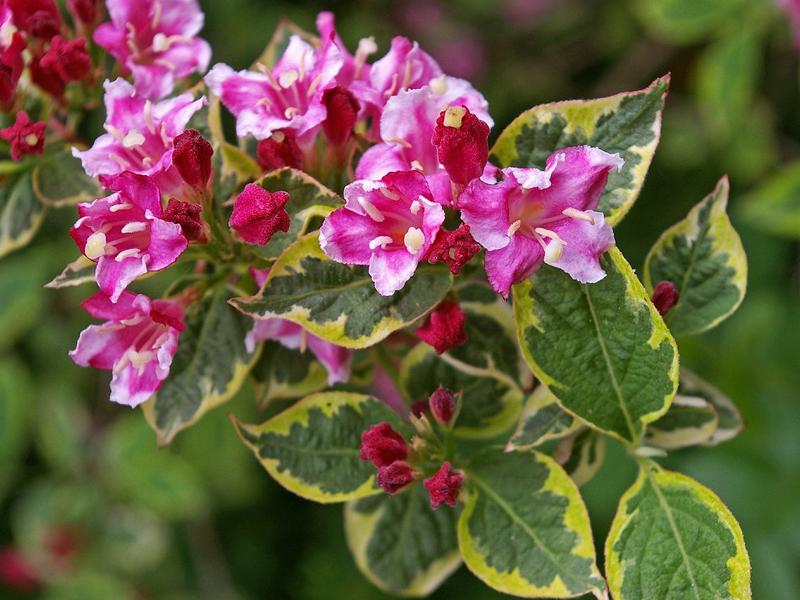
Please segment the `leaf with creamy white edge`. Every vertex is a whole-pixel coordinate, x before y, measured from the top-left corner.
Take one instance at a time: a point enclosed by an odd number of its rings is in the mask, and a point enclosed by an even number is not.
[[[421,484],[416,484],[403,493],[393,496],[382,494],[347,503],[344,512],[345,529],[348,545],[359,569],[372,583],[385,592],[397,595],[419,597],[432,593],[461,563],[456,536],[456,525],[460,509],[446,506],[436,510],[431,509],[427,493]]]
[[[554,395],[544,386],[540,384],[525,402],[520,417],[516,430],[506,445],[506,451],[530,449],[551,440],[563,438],[575,432],[583,424],[580,420],[563,409]]]
[[[714,406],[703,398],[699,396],[691,396],[678,393],[666,414],[656,421],[648,425],[643,441],[648,445],[669,450],[707,443],[717,430],[719,420]]]
[[[713,492],[687,476],[662,469],[650,461],[644,461],[634,484],[622,497],[605,546],[607,580],[614,600],[717,600],[721,598],[744,600],[751,598],[749,559],[740,527],[728,509]]]
[[[79,203],[93,200],[103,195],[102,188],[95,179],[86,175],[80,160],[72,155],[70,148],[63,144],[59,144],[47,148],[43,156],[37,161],[32,173],[32,185],[34,192],[41,202],[48,206],[59,207],[74,205]]]
[[[280,317],[296,323],[318,337],[341,346],[351,348],[363,348],[381,341],[393,332],[418,320],[439,303],[451,287],[452,277],[447,269],[438,266],[420,265],[416,273],[403,289],[390,296],[381,296],[376,290],[366,267],[340,264],[329,259],[319,247],[318,231],[302,237],[285,251],[274,264],[262,289],[254,296],[233,299],[231,303],[242,312],[256,318]]]
[[[595,476],[602,466],[605,458],[605,436],[594,430],[586,427],[571,435],[560,443],[554,453],[554,457],[564,468],[576,485],[580,487],[586,484]],[[565,460],[560,460],[559,453],[568,454]]]
[[[498,449],[486,451],[474,457],[466,466],[466,503],[458,522],[458,542],[466,566],[490,587],[508,594],[531,598],[567,598],[590,592],[598,592],[604,588],[603,579],[598,571],[588,514],[575,484],[561,467],[550,457],[535,451],[505,453]]]
[[[232,419],[241,439],[252,451],[271,476],[286,489],[306,499],[323,503],[343,502],[383,493],[375,484],[375,467],[370,463],[359,458],[362,432],[379,422],[389,422],[396,429],[400,428],[398,416],[382,402],[370,396],[345,392],[325,392],[308,396],[261,425],[247,425]]]
[[[478,439],[491,438],[511,428],[518,417],[523,397],[522,391],[515,387],[510,386],[503,380],[490,376],[481,376],[465,372],[446,360],[445,355],[438,355],[428,344],[418,344],[402,360],[399,380],[402,393],[408,402],[425,401],[440,386],[463,394],[461,408],[454,430],[455,435],[461,438]]]
[[[327,371],[309,350],[304,352],[286,348],[276,341],[264,341],[261,355],[251,370],[251,374],[256,383],[256,397],[260,406],[265,406],[276,400],[300,398],[309,394],[323,390],[327,385]]]
[[[740,239],[730,222],[726,212],[729,188],[728,179],[723,177],[712,192],[691,210],[686,218],[668,229],[655,244],[646,258],[644,271],[645,283],[650,292],[661,281],[671,281],[678,289],[678,302],[666,313],[664,320],[674,335],[679,336],[701,333],[715,326],[734,312],[743,300],[747,284],[747,259]]]
[[[578,145],[590,145],[611,153],[619,153],[625,162],[621,171],[610,173],[606,189],[597,208],[606,215],[608,222],[614,225],[622,219],[638,197],[660,138],[661,118],[669,82],[668,75],[654,81],[650,86],[639,91],[623,93],[601,99],[564,101],[537,106],[521,114],[500,134],[490,154],[501,167],[543,167],[548,156],[558,149]]]
[[[252,322],[227,304],[232,295],[224,286],[217,286],[200,302],[190,306],[185,317],[186,328],[180,335],[178,349],[173,360],[168,378],[164,381],[156,395],[143,405],[144,416],[158,437],[159,444],[169,444],[177,433],[193,424],[211,409],[229,400],[238,391],[258,356],[260,346],[252,353],[247,352],[245,345],[245,336]]]
[[[676,391],[678,382],[678,352],[673,338],[632,269],[618,249],[614,246],[599,260],[607,276],[595,284],[580,284],[558,269],[544,265],[533,277],[513,287],[513,297],[519,342],[528,363],[538,378],[570,412],[620,440],[635,443],[640,439],[647,423],[654,421],[666,412]]]
[[[744,429],[744,422],[740,413],[736,406],[727,396],[694,373],[687,369],[681,367],[678,395],[685,397],[701,398],[712,406],[717,416],[717,425],[712,435],[702,443],[707,446],[713,446],[733,438]]]
[[[33,190],[30,169],[7,176],[0,187],[0,258],[11,252],[28,244],[42,224],[48,208],[39,201]]]
[[[76,286],[95,281],[95,277],[96,263],[81,255],[75,260],[69,263],[60,274],[44,286],[47,288],[51,288],[55,289],[59,288]]]

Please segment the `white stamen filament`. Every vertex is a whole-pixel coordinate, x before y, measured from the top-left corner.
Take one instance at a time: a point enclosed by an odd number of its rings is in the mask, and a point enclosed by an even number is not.
[[[297,71],[293,69],[279,73],[278,79],[279,83],[282,88],[287,89],[293,85],[299,79],[299,75]]]
[[[318,74],[318,75],[312,79],[309,85],[307,92],[307,97],[310,98],[313,96],[317,89],[322,78],[322,74]]]
[[[119,211],[126,210],[132,208],[132,204],[128,203],[118,203],[120,204],[116,204],[109,207],[110,212],[114,213]]]
[[[162,141],[165,146],[169,146],[170,139],[169,138],[167,134],[167,124],[164,122],[162,122],[160,130],[160,136]]]
[[[401,198],[400,194],[396,193],[385,187],[380,187],[382,188],[379,188],[381,193],[387,198],[395,201],[400,199]]]
[[[510,224],[507,231],[508,238],[509,237],[511,237],[520,229],[521,225],[521,220],[517,220]]]
[[[562,214],[573,219],[582,220],[594,225],[595,223],[594,217],[587,212],[583,211],[570,207],[563,210]]]
[[[153,64],[161,66],[171,71],[177,70],[177,66],[173,63],[165,59],[161,58],[157,58],[153,60]]]
[[[424,169],[421,163],[417,160],[413,160],[410,164],[411,168],[415,170],[420,171],[424,171]]]
[[[378,236],[369,242],[369,249],[374,250],[379,247],[383,248],[394,240],[389,236]]]
[[[422,204],[418,201],[416,200],[411,203],[410,207],[410,211],[413,215],[417,215],[422,207]]]
[[[545,249],[544,261],[548,264],[552,264],[554,262],[559,260],[563,254],[564,244],[557,239],[552,239],[547,245]]]
[[[566,246],[566,243],[558,234],[551,230],[540,227],[534,228],[534,232],[540,236],[552,239],[552,240],[556,240],[562,244]]]
[[[376,43],[374,37],[370,36],[370,37],[360,39],[354,60],[355,66],[355,77],[357,78],[360,74],[363,67],[369,55],[377,52],[378,48]]]
[[[145,102],[143,114],[146,125],[151,134],[155,134],[157,130],[154,123],[152,113],[152,103],[149,99]]]
[[[286,137],[284,133],[280,131],[277,131],[272,134],[272,138],[276,143],[281,144],[284,142]]]
[[[364,196],[359,196],[357,199],[358,204],[360,205],[371,219],[376,222],[383,222],[385,219],[384,215]]]
[[[138,324],[143,321],[145,317],[141,314],[137,314],[136,316],[126,319],[121,320],[120,323],[125,326],[133,326]]]
[[[393,143],[407,148],[411,148],[412,146],[413,145],[405,140],[398,138],[388,138],[384,140],[387,143]]]
[[[162,52],[166,51],[169,47],[171,43],[170,39],[162,32],[159,32],[154,35],[152,42],[152,49],[156,52]]]
[[[127,133],[121,141],[122,145],[127,149],[135,148],[142,145],[145,141],[145,137],[139,131],[132,130]]]
[[[98,231],[91,234],[87,239],[84,250],[84,254],[91,260],[95,260],[105,255],[105,252],[107,240],[104,233]]]
[[[116,262],[121,262],[126,259],[132,257],[138,257],[140,254],[140,250],[135,248],[124,250],[118,253],[115,258]]]
[[[417,254],[423,246],[425,239],[423,232],[418,228],[410,227],[407,231],[404,237],[404,243],[409,253],[413,254]]]
[[[135,233],[141,232],[146,230],[147,224],[143,222],[130,222],[121,228],[121,232],[124,234]]]
[[[157,28],[161,18],[162,10],[161,2],[159,0],[155,0],[153,5],[153,9],[152,28],[155,29]]]
[[[295,107],[288,107],[284,112],[285,118],[289,119],[293,118],[294,115],[299,114],[300,110]]]
[[[446,76],[443,74],[431,80],[429,84],[433,93],[437,96],[441,96],[445,94],[448,89],[448,85],[446,80]]]
[[[466,113],[466,108],[462,106],[451,106],[446,109],[443,121],[444,126],[452,128],[460,128],[464,117]]]

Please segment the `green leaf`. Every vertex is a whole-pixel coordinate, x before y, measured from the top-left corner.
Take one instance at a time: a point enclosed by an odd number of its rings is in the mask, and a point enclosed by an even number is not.
[[[595,563],[595,553],[588,515],[577,488],[560,466],[548,456],[533,451],[505,453],[499,450],[490,450],[475,457],[467,467],[467,501],[458,523],[458,542],[465,563],[471,571],[491,587],[502,592],[523,597],[564,598],[603,589],[603,582]]]
[[[35,399],[34,389],[28,369],[9,356],[0,360],[0,464],[4,465],[0,472],[0,498],[2,498],[15,477],[28,441],[29,420]]]
[[[678,303],[667,312],[664,319],[673,334],[679,336],[701,333],[713,327],[733,313],[743,300],[747,283],[747,261],[740,238],[732,226],[726,212],[729,186],[727,178],[723,177],[712,192],[691,210],[686,218],[668,229],[658,240],[650,251],[645,262],[645,284],[650,292],[660,281],[669,281],[675,284],[679,293]]]
[[[416,273],[403,289],[390,296],[381,296],[376,290],[366,267],[346,265],[331,261],[319,247],[318,232],[314,232],[301,238],[287,249],[274,264],[261,291],[253,297],[233,299],[232,304],[243,312],[257,318],[280,317],[297,323],[313,334],[338,345],[351,348],[363,348],[379,342],[395,331],[415,321],[432,309],[442,300],[452,284],[452,277],[447,269],[438,266],[420,265]]]
[[[580,284],[558,269],[545,266],[531,278],[513,287],[513,298],[520,345],[530,367],[567,410],[622,441],[636,443],[642,435],[645,425],[665,413],[675,393],[678,382],[678,352],[673,338],[630,266],[615,246],[599,260],[607,276],[597,284]]]
[[[752,225],[768,233],[793,238],[800,238],[800,160],[787,165],[773,175],[746,197],[740,205],[742,216]]]
[[[603,463],[605,456],[605,437],[598,432],[589,428],[585,428],[561,442],[555,452],[557,457],[559,452],[569,452],[568,458],[562,463],[565,470],[576,485],[580,487],[586,484],[597,474]]]
[[[45,387],[36,403],[38,417],[36,421],[36,445],[38,452],[52,470],[71,476],[79,474],[87,457],[86,443],[91,426],[90,416],[85,407],[74,394],[73,389],[67,388],[62,383]]]
[[[52,584],[48,586],[42,600],[107,600],[111,598],[118,600],[133,600],[137,599],[137,593],[126,584],[124,580],[115,578],[112,574],[96,571],[83,570],[75,572],[70,572],[64,577],[56,579]]]
[[[41,289],[41,274],[47,272],[48,255],[53,247],[46,247],[31,249],[12,257],[8,257],[0,263],[0,335],[0,350],[10,347],[41,323],[45,297]]]
[[[492,150],[492,155],[499,166],[532,167],[543,168],[547,157],[557,149],[586,144],[614,153],[619,153],[625,162],[621,172],[609,174],[608,186],[600,201],[598,209],[605,213],[610,224],[616,224],[625,216],[639,194],[660,137],[661,116],[669,83],[668,75],[655,81],[645,89],[594,100],[575,100],[539,105],[521,114],[501,133]]]
[[[33,191],[30,171],[24,171],[5,178],[0,186],[0,258],[12,251],[28,244],[40,227],[46,214],[47,207],[40,202]]]
[[[556,398],[545,386],[540,385],[526,401],[523,407],[517,427],[506,446],[506,451],[523,450],[538,446],[548,441],[565,437],[576,431],[582,425],[581,421],[561,407]]]
[[[276,341],[266,341],[259,359],[253,367],[251,374],[256,382],[256,396],[261,406],[265,406],[275,400],[299,398],[324,389],[327,385],[327,371],[311,352],[302,352],[286,348]]]
[[[698,40],[715,31],[727,20],[741,14],[742,9],[747,3],[742,0],[649,0],[645,2],[637,2],[633,4],[642,20],[652,32],[665,41],[676,43],[688,43]],[[738,25],[745,25],[740,20]]]
[[[241,439],[253,452],[272,477],[288,490],[306,499],[324,503],[342,502],[372,495],[382,491],[374,485],[375,467],[359,458],[361,433],[376,423],[387,421],[397,428],[399,418],[384,404],[371,396],[342,392],[329,392],[310,395],[258,427],[233,421]]]
[[[741,530],[733,515],[714,493],[695,481],[681,474],[663,470],[653,463],[644,463],[635,483],[622,497],[605,546],[607,579],[612,596],[619,600],[648,600],[656,598],[663,600],[708,600],[726,598],[741,600],[750,598],[750,565]]]
[[[712,446],[733,438],[744,428],[744,422],[736,406],[727,396],[692,372],[682,367],[680,371],[680,383],[678,391],[679,396],[701,398],[712,405],[717,416],[717,426],[710,438],[704,441],[704,445]]]
[[[702,444],[711,439],[718,427],[718,419],[716,411],[711,404],[701,397],[697,396],[689,396],[678,393],[666,414],[656,421],[648,425],[644,439],[646,444],[669,450]]]
[[[497,377],[477,376],[456,368],[441,355],[437,355],[429,345],[420,343],[403,358],[400,371],[400,385],[402,393],[409,402],[427,399],[440,385],[453,391],[463,393],[461,410],[459,414],[454,432],[457,437],[477,439],[493,437],[508,430],[519,416],[523,394],[516,386],[510,387]]]
[[[169,377],[165,380],[156,395],[143,405],[143,411],[146,419],[157,435],[161,445],[170,443],[177,433],[194,423],[209,410],[227,401],[238,391],[258,356],[260,347],[252,354],[246,351],[244,339],[251,325],[250,320],[231,308],[227,302],[231,295],[223,286],[219,286],[198,303],[190,306],[185,319],[186,329],[181,333],[178,349],[171,366]]]
[[[222,177],[225,178],[231,174],[235,176],[235,181],[239,184],[245,181],[259,177],[262,171],[256,161],[249,155],[237,147],[227,142],[223,142],[219,147],[223,163]]]
[[[46,205],[54,207],[62,207],[93,200],[103,195],[102,188],[96,180],[85,173],[80,160],[72,156],[71,149],[68,145],[60,144],[47,149],[45,153],[37,162],[32,174],[32,187],[39,200]]]
[[[256,251],[265,258],[276,258],[300,236],[306,233],[312,219],[325,217],[336,208],[343,206],[344,202],[341,197],[305,173],[289,168],[284,168],[268,174],[256,182],[270,192],[283,191],[289,193],[290,201],[285,207],[291,219],[289,231],[283,232],[276,232],[266,246],[257,247]]]
[[[48,283],[44,287],[53,289],[76,286],[95,281],[95,275],[96,263],[81,255],[75,260],[68,264],[61,273]]]
[[[347,503],[344,512],[347,542],[359,569],[372,583],[385,592],[405,596],[425,596],[433,592],[461,563],[456,537],[457,509],[446,506],[432,510],[424,486],[417,484],[395,496],[383,494]]]

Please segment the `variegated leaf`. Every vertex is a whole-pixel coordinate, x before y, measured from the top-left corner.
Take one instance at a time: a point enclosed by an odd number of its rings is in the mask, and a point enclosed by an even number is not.
[[[695,374],[687,369],[683,368],[680,371],[680,383],[678,391],[679,395],[701,398],[712,405],[717,416],[717,427],[710,437],[704,441],[703,445],[712,446],[734,438],[744,427],[744,422],[740,413],[736,406],[727,396]]]
[[[32,187],[30,170],[25,170],[6,177],[0,186],[0,257],[4,256],[11,252],[28,244],[40,227],[46,214],[47,207],[39,201],[34,192]]]
[[[265,406],[275,400],[299,398],[324,389],[327,385],[327,371],[312,353],[289,349],[274,341],[265,341],[260,357],[250,373],[256,382],[256,396],[260,405]]]
[[[103,195],[102,189],[96,180],[85,173],[80,160],[72,156],[70,147],[62,144],[58,144],[47,148],[44,154],[37,162],[32,174],[32,184],[34,192],[41,202],[49,206],[57,207],[73,205],[82,202],[90,201]]]
[[[645,444],[668,450],[703,444],[709,441],[717,430],[719,420],[715,408],[701,396],[689,396],[678,393],[666,414],[656,421],[648,425],[644,439]]]
[[[544,386],[540,384],[526,401],[523,407],[517,427],[506,446],[507,451],[530,449],[551,440],[563,438],[576,431],[583,424],[580,420],[562,408],[553,394]]]
[[[47,288],[59,288],[76,286],[95,281],[95,274],[96,264],[82,255],[67,265],[62,272],[51,281],[44,286]]]
[[[605,456],[605,437],[598,432],[589,428],[583,428],[562,441],[556,449],[554,455],[556,459],[564,468],[576,485],[580,487],[586,484],[597,474],[603,463]],[[568,454],[563,463],[559,458],[559,453]]]

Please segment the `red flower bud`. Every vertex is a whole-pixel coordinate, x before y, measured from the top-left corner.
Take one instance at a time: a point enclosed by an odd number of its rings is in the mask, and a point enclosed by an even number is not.
[[[228,224],[246,243],[262,245],[267,244],[276,231],[288,231],[290,224],[290,218],[284,207],[289,200],[289,194],[283,191],[269,192],[257,184],[248,184],[235,200],[233,211]]]
[[[455,415],[457,406],[454,394],[449,390],[440,386],[429,398],[429,406],[434,419],[439,423],[446,426],[450,425]]]
[[[54,0],[8,0],[8,5],[13,15],[14,22],[17,27],[34,37],[48,40],[59,32],[62,24],[60,12]]]
[[[436,237],[428,250],[427,261],[431,264],[446,263],[453,275],[458,275],[466,263],[480,251],[481,247],[472,237],[468,225],[463,224],[451,232],[444,229],[439,230]]]
[[[41,57],[40,64],[41,68],[47,71],[57,73],[64,83],[80,80],[88,74],[91,69],[91,60],[87,51],[85,38],[80,38],[68,41],[57,35],[52,38],[49,50]]]
[[[408,447],[402,435],[392,428],[387,421],[374,425],[362,433],[360,455],[361,460],[370,461],[377,467],[385,467],[396,461],[401,461],[406,459],[408,455]]]
[[[67,0],[67,4],[70,12],[77,21],[85,25],[93,25],[97,18],[97,0]]]
[[[0,549],[0,583],[19,593],[30,593],[35,591],[40,587],[41,582],[34,569],[33,565],[26,560],[17,549],[12,546],[7,546]]]
[[[188,241],[203,244],[207,243],[209,238],[209,230],[207,225],[203,220],[201,216],[201,206],[195,203],[182,201],[172,198],[169,201],[162,218],[167,221],[179,224],[184,236]]]
[[[342,86],[336,86],[325,91],[321,99],[327,110],[327,116],[322,125],[325,135],[334,146],[340,146],[349,140],[354,128],[360,108],[360,104],[349,90]]]
[[[439,115],[432,140],[433,144],[437,147],[437,153],[439,161],[445,168],[452,181],[461,185],[465,185],[475,178],[480,177],[488,160],[488,146],[489,126],[469,111],[465,106],[453,106],[446,109]]]
[[[429,315],[424,324],[415,331],[417,337],[435,348],[438,355],[450,349],[466,342],[468,338],[465,329],[466,316],[455,301],[445,300],[438,305]]]
[[[172,162],[180,175],[187,184],[199,191],[205,192],[211,179],[213,147],[197,130],[189,129],[175,137]]]
[[[653,303],[658,311],[663,316],[679,301],[679,293],[675,284],[670,281],[660,281],[655,287],[651,298]]]
[[[432,476],[424,480],[423,484],[428,491],[432,508],[436,509],[443,503],[448,504],[450,506],[455,506],[458,500],[459,491],[464,479],[463,474],[453,470],[449,462],[444,462],[436,473]]]
[[[412,403],[409,409],[410,414],[418,418],[424,415],[429,409],[428,402],[420,400],[412,402]]]
[[[13,160],[18,160],[23,156],[31,154],[42,154],[44,147],[45,139],[44,135],[46,127],[45,122],[31,122],[25,111],[21,111],[16,115],[16,119],[14,124],[0,131],[0,137],[10,143],[10,153]]]
[[[290,129],[283,129],[273,133],[270,138],[260,141],[257,148],[257,160],[260,167],[265,171],[269,171],[285,167],[289,167],[297,169],[302,169],[303,163],[303,154],[296,141],[296,136],[294,130]]]
[[[390,495],[396,494],[416,479],[416,474],[412,468],[404,461],[395,461],[388,465],[379,468],[377,473],[376,480],[377,485]]]
[[[65,89],[65,83],[57,71],[50,65],[42,64],[44,56],[36,56],[31,59],[29,67],[32,81],[38,86],[50,94],[57,99],[61,99]]]
[[[11,42],[0,55],[0,101],[6,102],[12,98],[16,92],[16,88],[24,67],[22,53],[27,46],[24,36],[18,32],[14,32]]]

